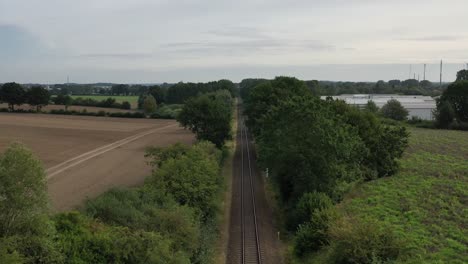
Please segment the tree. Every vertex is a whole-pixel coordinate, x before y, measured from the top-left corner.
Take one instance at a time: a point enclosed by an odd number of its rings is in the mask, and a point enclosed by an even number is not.
[[[5,236],[28,233],[41,226],[37,224],[42,222],[44,217],[47,213],[48,200],[47,195],[46,175],[39,160],[34,157],[32,152],[19,143],[13,143],[0,158],[0,237]]]
[[[131,104],[127,101],[123,101],[125,102],[122,102],[121,108],[124,109],[131,109]]]
[[[114,95],[128,95],[129,91],[129,86],[124,84],[119,84],[117,85],[113,85],[111,89],[111,94]]]
[[[26,94],[24,88],[19,84],[13,82],[11,83],[6,83],[1,87],[0,94],[0,100],[4,102],[8,103],[9,107],[11,111],[14,111],[14,106],[24,104],[26,101]]]
[[[419,81],[415,79],[408,79],[404,81],[403,80],[402,85],[405,86],[407,88],[411,88],[418,87],[419,83]]]
[[[438,128],[445,128],[445,129],[449,128],[452,123],[456,117],[455,111],[449,101],[439,101],[437,105],[437,110],[436,108],[435,114],[436,124]]]
[[[424,88],[428,88],[432,87],[432,83],[431,82],[427,80],[424,80],[420,82],[420,86]]]
[[[73,102],[73,98],[71,96],[67,95],[60,94],[58,95],[51,100],[57,105],[63,105],[65,106],[65,110],[68,110],[68,108]]]
[[[40,86],[34,86],[26,92],[27,103],[29,104],[36,107],[36,111],[38,111],[39,112],[42,107],[48,105],[50,98],[50,94],[48,90]]]
[[[196,134],[198,140],[207,140],[213,143],[218,147],[222,147],[225,141],[231,138],[232,101],[232,98],[228,103],[225,97],[227,93],[219,92],[204,94],[194,98],[188,99],[177,119],[184,127],[189,129]]]
[[[381,112],[384,117],[396,120],[401,121],[406,119],[408,115],[408,111],[403,107],[399,101],[395,99],[391,99],[381,108]]]
[[[169,158],[163,162],[161,166],[155,171],[149,181],[151,185],[164,192],[171,195],[178,202],[182,205],[188,205],[195,208],[205,216],[213,213],[216,206],[214,202],[217,193],[219,189],[220,178],[219,173],[221,158],[221,152],[213,144],[207,141],[198,143],[184,153],[179,155],[174,158]]]
[[[461,122],[468,122],[468,81],[459,81],[449,85],[440,98],[440,103],[447,101],[452,107],[455,113],[455,117]]]
[[[374,101],[370,100],[369,100],[366,105],[365,109],[368,111],[372,113],[376,113],[380,110],[379,109],[375,103]]]
[[[311,91],[304,82],[295,78],[287,77],[278,77],[273,80],[261,83],[253,88],[249,93],[248,101],[246,101],[245,114],[249,116],[247,124],[254,135],[258,135],[262,127],[262,119],[267,112],[281,102],[293,96],[299,96],[312,95]]]
[[[151,114],[155,112],[157,108],[157,103],[155,99],[152,95],[147,95],[144,100],[143,105],[144,112],[148,114]]]
[[[158,85],[154,85],[149,88],[149,94],[150,94],[155,98],[156,102],[157,102],[160,104],[165,102],[165,90],[159,86]]]
[[[457,76],[456,81],[468,81],[468,70],[462,70],[457,72]]]
[[[401,85],[401,81],[396,79],[397,80],[389,80],[388,83],[392,88],[394,88]]]

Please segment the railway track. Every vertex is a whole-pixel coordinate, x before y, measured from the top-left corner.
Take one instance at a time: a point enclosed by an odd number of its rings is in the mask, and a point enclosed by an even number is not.
[[[251,157],[250,153],[248,131],[243,121],[241,121],[240,124],[241,158],[241,214],[241,257],[240,259],[242,264],[262,264],[262,256],[260,247],[259,230],[257,220],[257,214],[255,197],[254,180],[252,173]]]

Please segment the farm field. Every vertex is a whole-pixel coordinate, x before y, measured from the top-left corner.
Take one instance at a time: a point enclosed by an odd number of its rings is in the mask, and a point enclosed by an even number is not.
[[[54,208],[59,211],[70,209],[80,204],[88,197],[93,197],[113,186],[132,186],[142,183],[145,177],[149,175],[151,171],[144,158],[144,151],[147,146],[166,146],[177,142],[192,143],[194,139],[193,135],[179,126],[176,122],[171,120],[135,119],[96,117],[31,114],[0,113],[0,152],[4,150],[11,142],[18,141],[29,147],[43,163],[48,173],[48,184],[51,201]]]
[[[468,132],[441,130],[419,129],[411,129],[410,145],[401,161],[401,169],[397,175],[365,183],[350,193],[347,197],[338,207],[345,215],[358,219],[368,219],[380,221],[392,229],[403,242],[402,246],[410,250],[407,255],[396,263],[468,263],[468,234],[467,230],[468,180]],[[321,263],[320,255],[318,258],[310,263]]]
[[[79,98],[88,98],[100,101],[104,100],[108,98],[112,98],[116,100],[117,103],[121,103],[125,101],[129,102],[132,106],[132,108],[137,108],[138,98],[138,96],[120,96],[102,95],[74,95],[70,96],[74,99]]]

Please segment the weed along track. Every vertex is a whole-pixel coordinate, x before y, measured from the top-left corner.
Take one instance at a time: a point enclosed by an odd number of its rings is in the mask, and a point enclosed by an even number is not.
[[[266,202],[260,175],[256,169],[254,149],[253,144],[251,143],[248,130],[241,117],[239,123],[237,135],[237,147],[234,160],[233,173],[233,186],[228,251],[226,263],[258,264],[263,263],[280,263],[279,259],[274,257],[277,252],[271,240],[275,240],[273,228],[271,224],[271,217],[269,208]]]

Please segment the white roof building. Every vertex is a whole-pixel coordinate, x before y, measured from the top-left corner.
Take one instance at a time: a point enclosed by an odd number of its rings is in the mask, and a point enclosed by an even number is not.
[[[372,101],[380,108],[388,102],[389,100],[394,99],[398,100],[402,105],[403,107],[409,111],[409,118],[414,116],[420,118],[424,120],[433,120],[433,110],[436,109],[436,102],[431,96],[411,95],[380,94],[343,94],[345,95],[332,96],[333,99],[337,99],[342,100],[351,105],[355,105],[359,107],[365,107],[368,101]],[[326,99],[328,96],[322,96],[321,99]]]

